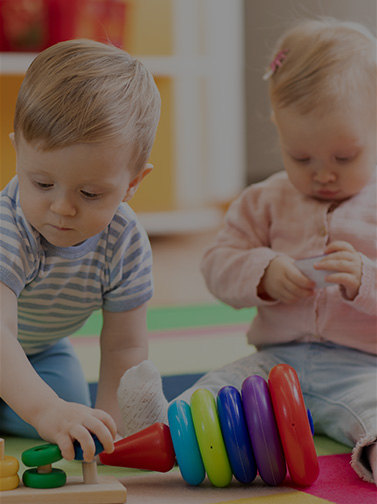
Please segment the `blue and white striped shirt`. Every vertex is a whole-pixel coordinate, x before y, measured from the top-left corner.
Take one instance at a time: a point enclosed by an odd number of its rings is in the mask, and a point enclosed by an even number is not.
[[[0,206],[0,280],[16,293],[18,300],[18,339],[27,354],[33,354],[43,350],[61,338],[70,335],[83,325],[93,311],[99,309],[117,312],[133,309],[150,299],[153,293],[152,266],[152,256],[149,240],[131,208],[126,204],[121,204],[110,224],[100,233],[77,246],[64,248],[56,247],[47,242],[26,220],[19,203],[18,180],[16,176],[1,193]]]

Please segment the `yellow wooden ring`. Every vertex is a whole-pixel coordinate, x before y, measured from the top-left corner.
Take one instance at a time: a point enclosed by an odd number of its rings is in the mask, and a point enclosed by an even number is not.
[[[14,457],[9,456],[5,456],[4,460],[0,460],[0,478],[5,478],[16,475],[19,469],[19,464],[18,460]]]
[[[16,475],[5,477],[0,478],[0,491],[7,491],[12,490],[17,488],[19,484],[19,477],[17,473]]]

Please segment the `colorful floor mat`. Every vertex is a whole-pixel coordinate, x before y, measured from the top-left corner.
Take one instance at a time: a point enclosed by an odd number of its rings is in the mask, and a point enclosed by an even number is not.
[[[377,487],[361,481],[350,467],[350,449],[322,436],[315,436],[314,440],[320,464],[320,477],[310,488],[296,488],[287,477],[284,486],[269,487],[258,477],[250,486],[242,485],[234,480],[226,489],[214,488],[207,479],[198,487],[191,487],[184,482],[177,467],[165,474],[153,473],[124,468],[99,466],[99,474],[112,474],[128,488],[127,504],[319,504],[323,503],[346,504],[377,504]],[[150,308],[148,312],[148,325],[150,333],[150,358],[158,367],[162,375],[166,395],[171,399],[193,383],[202,373],[255,351],[246,342],[245,334],[250,321],[255,313],[255,309],[234,310],[222,304],[217,303],[209,305],[156,308]],[[81,360],[87,380],[95,385],[98,379],[99,359],[99,335],[102,322],[99,311],[89,319],[87,324],[71,339]],[[40,441],[6,437],[6,453],[20,458],[22,451],[42,443]],[[53,465],[63,469],[70,476],[81,475],[81,463],[61,461]],[[26,468],[21,464],[20,474]]]
[[[256,312],[254,308],[248,309],[236,310],[224,304],[215,303],[211,304],[155,308],[149,308],[148,313],[149,345],[149,357],[157,367],[163,376],[188,375],[195,375],[200,374],[242,357],[255,351],[254,347],[249,345],[246,340],[246,332],[251,320]],[[99,348],[99,336],[102,324],[102,317],[100,312],[95,312],[83,327],[71,338],[84,369],[85,376],[90,383],[97,382],[98,377],[100,357]]]
[[[127,487],[129,498],[129,504],[269,504],[323,504],[327,503],[342,504],[377,504],[377,490],[375,486],[360,480],[350,466],[350,454],[319,456],[320,474],[318,480],[309,488],[299,488],[291,485],[288,477],[283,486],[275,487],[269,487],[258,477],[252,484],[247,486],[234,482],[227,488],[213,488],[207,480],[199,487],[190,487],[185,484],[177,471],[163,475],[157,474],[138,475],[122,480]]]

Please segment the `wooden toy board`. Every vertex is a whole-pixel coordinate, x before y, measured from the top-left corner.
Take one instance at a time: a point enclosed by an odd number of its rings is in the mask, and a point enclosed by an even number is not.
[[[0,492],[0,500],[1,504],[125,504],[127,495],[126,488],[115,478],[111,476],[100,476],[97,484],[84,484],[82,477],[69,477],[65,486],[53,489],[37,489],[25,487],[20,482],[20,486],[14,490]]]

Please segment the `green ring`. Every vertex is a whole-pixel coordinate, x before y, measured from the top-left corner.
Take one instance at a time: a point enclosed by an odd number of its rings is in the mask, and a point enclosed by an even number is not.
[[[44,489],[55,488],[60,487],[65,485],[67,477],[65,472],[60,469],[53,468],[51,473],[38,473],[37,468],[26,470],[23,474],[23,484],[27,487]]]
[[[207,390],[203,389],[199,389],[191,396],[191,411],[196,435],[199,447],[208,478],[215,487],[225,487],[231,482],[232,476],[232,472],[224,441],[222,434],[215,401],[213,395]]]
[[[22,453],[22,461],[26,466],[31,467],[46,465],[51,464],[60,460],[63,458],[60,450],[57,444],[44,444],[27,450]]]

